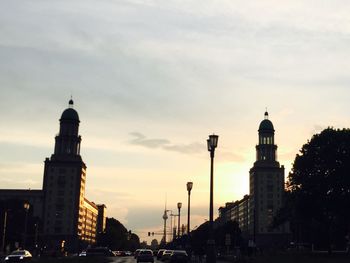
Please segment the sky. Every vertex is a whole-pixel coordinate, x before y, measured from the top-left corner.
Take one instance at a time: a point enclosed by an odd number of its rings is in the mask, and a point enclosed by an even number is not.
[[[93,202],[106,204],[109,217],[114,217],[146,241],[148,231],[155,232],[160,241],[162,231],[164,207],[177,213],[176,202],[183,202],[181,222],[187,222],[187,199],[186,182],[193,181],[194,185],[191,194],[191,228],[198,226],[209,218],[209,154],[206,148],[207,135],[214,133],[220,136],[215,154],[214,181],[214,211],[227,202],[238,200],[248,193],[249,169],[253,166],[258,135],[257,131],[267,109],[276,131],[275,140],[278,146],[278,161],[285,166],[287,177],[296,154],[312,135],[327,127],[350,128],[349,88],[350,50],[350,2],[346,0],[283,0],[223,0],[219,1],[167,0],[51,0],[0,0],[0,188],[21,189],[41,189],[44,164],[44,159],[54,153],[54,136],[58,133],[60,116],[72,95],[80,120],[80,133],[82,137],[81,155],[87,166],[86,197]]]

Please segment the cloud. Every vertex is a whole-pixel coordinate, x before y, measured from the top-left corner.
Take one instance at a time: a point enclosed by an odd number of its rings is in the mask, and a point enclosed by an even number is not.
[[[139,145],[148,148],[159,148],[170,143],[168,140],[164,139],[146,139],[146,136],[138,132],[133,132],[129,134],[137,138],[134,139],[129,141],[131,145],[132,144],[135,145]]]
[[[199,143],[194,143],[177,145],[167,145],[163,146],[163,149],[170,151],[178,152],[181,153],[185,153],[189,154],[202,152],[204,148],[203,144]]]
[[[141,133],[137,132],[132,132],[128,134],[136,138],[129,140],[129,143],[133,145],[143,146],[144,147],[153,149],[160,148],[164,150],[169,151],[187,154],[190,154],[202,152],[204,148],[203,144],[197,142],[186,144],[173,144],[167,139],[147,139],[147,137]]]

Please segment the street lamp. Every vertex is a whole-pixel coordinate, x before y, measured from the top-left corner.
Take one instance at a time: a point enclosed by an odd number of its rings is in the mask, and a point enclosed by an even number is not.
[[[218,135],[212,134],[214,135],[209,135],[209,139],[207,139],[207,147],[210,154],[211,163],[210,167],[210,199],[209,220],[209,238],[207,244],[207,262],[210,263],[216,263],[215,246],[214,232],[213,225],[213,174],[214,158],[215,148],[217,147],[218,139]]]
[[[176,216],[179,216],[175,214],[174,215],[172,210],[168,210],[172,213],[170,213],[171,219],[171,238],[172,240],[176,239]],[[172,220],[174,217],[174,227],[172,222]]]
[[[187,185],[188,197],[188,211],[187,226],[187,233],[189,236],[190,232],[190,194],[193,186],[193,182],[187,182],[187,183],[186,187]]]
[[[7,212],[8,212],[6,208],[4,211],[3,231],[2,238],[2,247],[1,251],[3,254],[5,247],[5,238],[6,234],[7,218]]]
[[[178,213],[178,239],[180,236],[180,212],[182,205],[182,203],[180,202],[177,203]]]
[[[23,249],[25,249],[26,245],[26,241],[27,229],[28,213],[29,207],[30,209],[30,204],[27,202],[25,202],[23,206],[25,210],[25,223],[24,228],[23,243]]]

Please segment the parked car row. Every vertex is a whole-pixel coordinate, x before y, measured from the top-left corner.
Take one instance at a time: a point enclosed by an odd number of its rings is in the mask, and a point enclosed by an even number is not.
[[[137,249],[134,254],[137,263],[144,262],[149,262],[154,263],[154,257],[161,261],[173,263],[186,263],[188,260],[188,256],[185,250],[171,250],[161,249],[155,252],[149,249]],[[129,251],[112,251],[106,247],[96,247],[94,248],[89,248],[79,254],[80,257],[104,257],[125,256],[129,256],[133,254]],[[17,250],[12,252],[12,253],[5,257],[5,262],[18,262],[27,261],[33,258],[30,252],[26,250]]]
[[[130,256],[133,254],[129,251],[111,251],[109,248],[105,247],[97,247],[93,248],[89,248],[85,250],[80,253],[79,254],[80,257],[95,257],[102,256],[106,257],[123,256]]]

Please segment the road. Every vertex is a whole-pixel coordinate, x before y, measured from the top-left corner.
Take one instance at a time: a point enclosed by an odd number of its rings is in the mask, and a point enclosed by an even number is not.
[[[136,259],[132,256],[127,256],[125,257],[117,257],[111,258],[112,261],[110,262],[121,263],[136,263]],[[156,257],[154,263],[159,263],[164,262],[156,260]]]
[[[125,257],[73,257],[53,258],[33,258],[30,262],[37,263],[137,263],[133,256],[129,256]],[[156,260],[156,258],[155,257],[154,263],[164,263],[164,262]],[[0,262],[4,262],[1,259],[0,257]]]

